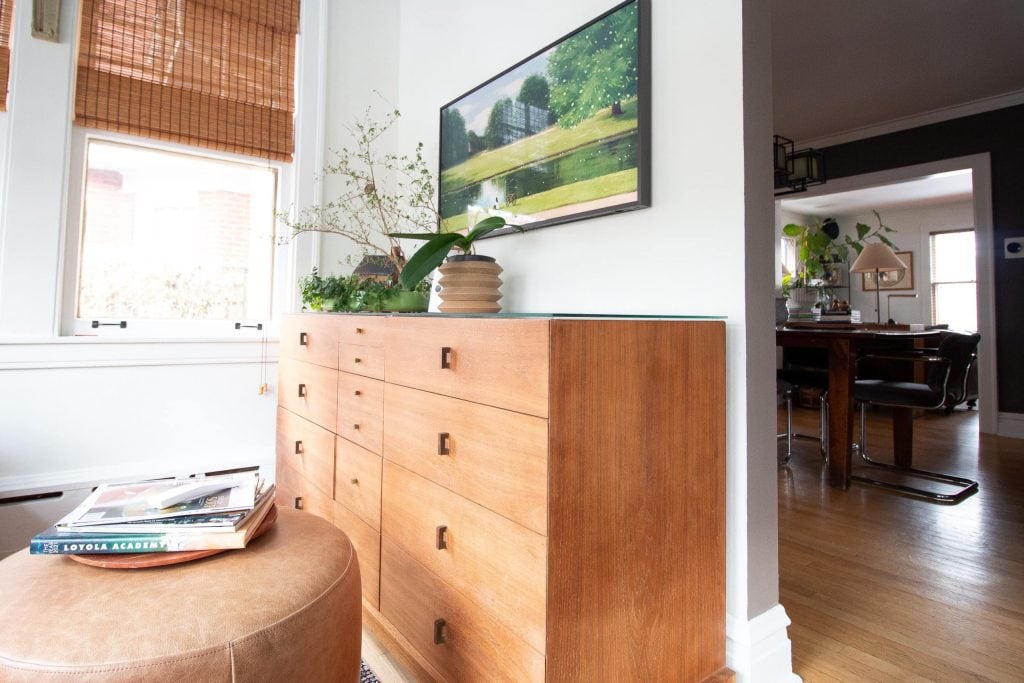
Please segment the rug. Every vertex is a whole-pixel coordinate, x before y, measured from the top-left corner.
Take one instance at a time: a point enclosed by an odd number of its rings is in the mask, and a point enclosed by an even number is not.
[[[361,661],[360,672],[360,677],[359,679],[360,683],[380,683],[380,681],[364,661]]]

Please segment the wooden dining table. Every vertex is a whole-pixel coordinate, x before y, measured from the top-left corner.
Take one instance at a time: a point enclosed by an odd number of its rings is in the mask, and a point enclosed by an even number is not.
[[[828,479],[830,486],[844,490],[849,487],[851,479],[855,416],[854,389],[855,385],[857,357],[867,350],[888,350],[929,345],[929,340],[938,342],[939,330],[912,330],[907,327],[870,324],[841,324],[808,322],[780,326],[776,331],[777,347],[827,348],[828,366]],[[909,408],[892,408],[893,442],[894,465],[909,468],[912,464],[912,425],[914,410]]]

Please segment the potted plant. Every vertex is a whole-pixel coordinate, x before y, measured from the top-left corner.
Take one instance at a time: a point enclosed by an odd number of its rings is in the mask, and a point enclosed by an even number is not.
[[[412,233],[391,233],[393,238],[424,240],[425,242],[408,261],[399,276],[399,282],[404,288],[421,281],[436,268],[440,269],[441,303],[438,308],[443,312],[472,313],[494,313],[502,310],[498,301],[501,297],[499,276],[502,270],[493,257],[474,254],[474,244],[477,239],[509,224],[500,216],[492,216],[482,220],[464,234],[458,232]],[[449,255],[453,249],[458,249],[462,254]],[[512,226],[521,231],[521,226]]]
[[[279,219],[291,228],[293,236],[306,232],[317,232],[340,235],[361,249],[365,261],[368,257],[391,262],[393,275],[387,282],[365,277],[352,281],[337,279],[328,282],[314,272],[299,282],[304,301],[313,310],[322,310],[325,301],[346,299],[339,310],[351,310],[355,301],[365,301],[361,310],[427,310],[427,283],[397,278],[407,262],[400,244],[392,234],[433,234],[439,221],[433,177],[423,157],[421,142],[417,146],[412,156],[378,152],[381,138],[392,126],[401,114],[395,109],[381,121],[375,121],[368,108],[363,117],[349,127],[355,144],[336,151],[336,162],[323,170],[323,175],[340,179],[342,190],[334,199],[301,211],[294,220],[283,214]],[[337,289],[331,296],[307,299],[306,286],[314,290],[326,283]]]
[[[873,211],[878,223],[877,229],[862,223],[855,224],[856,238],[846,235],[839,241],[839,225],[834,219],[828,218],[823,220],[815,218],[811,225],[789,224],[783,227],[783,234],[796,240],[798,264],[795,274],[783,277],[783,295],[787,297],[787,308],[793,313],[808,313],[817,305],[822,293],[833,283],[831,275],[837,264],[845,263],[853,250],[858,255],[869,240],[876,239],[893,249],[897,248],[886,234],[897,232],[894,228],[884,225],[878,211]]]

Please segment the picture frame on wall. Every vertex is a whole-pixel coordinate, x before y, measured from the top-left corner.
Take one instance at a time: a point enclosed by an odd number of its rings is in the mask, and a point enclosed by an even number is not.
[[[884,272],[879,273],[880,286],[881,290],[914,290],[913,251],[896,251],[896,255],[907,267],[903,270]],[[873,292],[877,289],[875,273],[866,273],[862,274],[862,291]]]
[[[455,99],[440,109],[439,168],[439,210],[444,231],[463,230],[490,216],[501,216],[510,224],[527,230],[651,206],[650,150],[650,0],[627,0]],[[512,227],[493,232],[489,237],[514,231]]]

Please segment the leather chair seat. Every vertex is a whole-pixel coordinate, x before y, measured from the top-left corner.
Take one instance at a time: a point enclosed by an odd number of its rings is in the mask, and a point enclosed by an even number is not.
[[[926,408],[932,408],[942,403],[943,397],[942,389],[938,390],[926,384],[903,381],[892,381],[873,379],[858,379],[855,384],[855,399],[859,402],[865,402],[874,404]]]
[[[345,534],[326,521],[306,513],[280,508],[277,523],[248,547],[183,564],[149,569],[106,569],[87,566],[60,555],[30,555],[26,548],[0,562],[0,681],[204,681],[357,681],[359,677],[361,632],[361,599],[359,570],[354,549]]]

